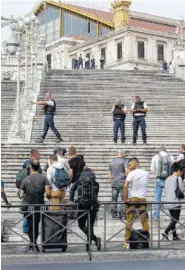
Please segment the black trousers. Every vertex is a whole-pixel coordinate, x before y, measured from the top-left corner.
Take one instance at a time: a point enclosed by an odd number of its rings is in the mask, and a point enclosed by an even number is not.
[[[48,114],[45,116],[44,125],[44,126],[42,138],[45,139],[46,136],[49,129],[50,127],[52,131],[53,131],[57,138],[60,138],[61,136],[59,132],[56,128],[54,122],[54,115],[52,114]]]
[[[146,141],[147,140],[146,127],[145,117],[141,116],[137,116],[139,117],[134,117],[133,124],[133,141],[136,142],[137,140],[138,134],[138,130],[140,126],[141,129],[142,137],[143,141]]]
[[[97,240],[97,238],[94,233],[94,226],[96,218],[97,212],[97,210],[90,210],[90,222],[88,218],[89,216],[88,212],[87,214],[86,214],[78,220],[78,225],[80,229],[84,232],[84,235],[85,233],[87,237],[87,241],[89,241],[89,224],[90,226],[90,240],[96,242]],[[79,212],[78,216],[81,216],[82,214],[82,212]],[[83,209],[78,208],[81,210]]]
[[[172,209],[169,210],[171,217],[171,221],[167,228],[166,227],[165,234],[167,234],[171,231],[172,231],[173,237],[177,237],[176,228],[177,221],[179,221],[181,209],[181,206],[177,206],[179,207],[176,207]]]
[[[28,228],[28,234],[30,241],[30,246],[32,246],[32,243],[37,244],[37,240],[39,233],[39,229],[40,217],[40,213],[33,213],[33,214],[28,217],[27,216]]]

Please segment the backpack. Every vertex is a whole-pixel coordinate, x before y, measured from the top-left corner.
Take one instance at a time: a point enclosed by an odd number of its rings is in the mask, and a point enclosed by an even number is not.
[[[184,169],[185,171],[185,153],[183,153],[184,157],[184,159],[180,160],[179,163],[180,168]]]
[[[93,171],[89,168],[85,167],[82,172],[80,177],[78,181],[78,198],[77,202],[83,207],[89,207],[97,205],[97,197],[99,189],[99,185],[96,181],[96,177]]]
[[[19,190],[20,189],[22,181],[23,181],[23,179],[27,177],[28,173],[28,169],[24,168],[20,170],[16,175],[16,186]]]
[[[62,189],[68,186],[69,184],[69,179],[70,181],[68,174],[68,172],[64,169],[66,168],[63,168],[59,169],[55,168],[55,173],[54,175],[55,179],[55,183],[53,180],[53,182],[58,189]]]
[[[171,173],[171,160],[169,155],[167,156],[162,156],[159,154],[158,166],[157,173],[157,177],[162,179],[166,179]]]

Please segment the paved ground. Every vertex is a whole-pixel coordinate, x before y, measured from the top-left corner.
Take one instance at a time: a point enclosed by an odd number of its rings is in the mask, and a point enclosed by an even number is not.
[[[175,270],[184,270],[185,264],[185,259],[180,259],[176,260],[167,259],[169,260],[156,260],[134,261],[124,262],[120,261],[116,262],[99,262],[77,263],[67,263],[45,264],[22,264],[6,265],[2,265],[2,270],[48,270],[52,269],[59,270],[63,269],[68,270],[102,270],[110,270],[114,269],[119,270],[127,270],[125,269],[134,270]]]

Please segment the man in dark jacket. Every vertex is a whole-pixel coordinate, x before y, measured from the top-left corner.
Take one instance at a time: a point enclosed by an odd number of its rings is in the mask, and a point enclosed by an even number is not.
[[[115,144],[117,143],[118,135],[118,131],[120,128],[121,134],[121,142],[124,143],[125,141],[125,121],[127,110],[126,106],[123,104],[121,99],[119,97],[116,101],[116,104],[113,106],[111,112],[113,113],[114,129],[113,127],[114,135],[114,139],[113,139]]]
[[[42,144],[46,136],[49,129],[50,127],[52,131],[53,131],[57,138],[57,143],[59,143],[62,141],[63,141],[59,132],[56,128],[54,122],[54,118],[56,110],[56,103],[52,98],[51,93],[47,93],[46,96],[46,101],[33,101],[30,103],[38,105],[44,105],[43,109],[44,109],[45,116],[44,125],[43,133],[40,140],[38,141]]]
[[[136,96],[135,101],[132,106],[130,111],[129,109],[129,111],[133,113],[133,119],[134,117],[133,124],[133,144],[136,144],[138,135],[138,131],[139,127],[141,127],[142,137],[144,145],[145,144],[147,144],[147,143],[146,124],[145,119],[147,111],[148,113],[148,108],[146,104],[146,102],[142,101],[140,96]]]
[[[77,198],[76,202],[79,204],[79,208],[80,212],[78,214],[78,225],[79,227],[84,233],[87,237],[87,241],[90,242],[86,244],[86,251],[89,251],[90,248],[89,243],[91,246],[91,242],[94,241],[98,251],[101,249],[101,238],[97,237],[94,233],[94,226],[98,210],[99,210],[98,194],[99,192],[99,184],[96,180],[96,176],[92,170],[86,166],[82,170],[80,178],[78,179],[77,183],[74,187],[74,191],[78,190],[77,191]]]

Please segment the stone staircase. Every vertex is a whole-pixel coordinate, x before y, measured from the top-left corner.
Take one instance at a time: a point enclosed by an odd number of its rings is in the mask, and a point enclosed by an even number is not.
[[[165,145],[169,153],[177,157],[179,145],[184,142],[185,112],[184,100],[185,92],[185,84],[180,80],[170,75],[153,72],[144,72],[142,71],[132,72],[113,70],[108,70],[102,71],[98,70],[92,71],[72,70],[51,70],[47,75],[45,80],[41,85],[40,94],[38,100],[43,100],[46,92],[51,91],[57,103],[57,110],[55,118],[55,124],[62,135],[64,141],[61,145],[67,148],[71,145],[77,146],[78,152],[84,155],[87,165],[95,170],[100,186],[99,200],[103,201],[111,201],[111,185],[108,176],[108,166],[111,159],[115,156],[118,149],[125,149],[128,158],[136,155],[140,161],[141,167],[149,171],[152,156],[156,153],[160,145]],[[38,148],[41,154],[41,165],[43,166],[56,145],[53,133],[50,130],[44,144],[37,144],[36,141],[40,136],[42,132],[43,122],[43,112],[41,106],[37,106],[37,111],[33,123],[31,142],[30,144],[2,144],[2,177],[5,181],[7,194],[11,202],[15,204],[20,203],[16,195],[15,180],[15,174],[21,167],[25,159],[28,159],[30,148]],[[126,143],[114,145],[112,138],[112,116],[110,112],[111,108],[114,103],[117,96],[121,96],[126,106],[130,108],[136,95],[140,95],[147,103],[149,110],[146,120],[147,124],[148,141],[148,145],[143,145],[140,137],[137,145],[132,146],[132,115],[128,113],[126,121]],[[111,217],[108,213],[107,227],[108,237],[121,228],[124,225],[119,221],[112,221]],[[153,201],[154,193],[154,177],[151,176],[148,189],[148,200]],[[11,209],[8,210],[2,209],[3,215],[10,220],[20,218],[17,208],[17,214],[13,214]],[[102,209],[96,229],[102,235],[103,218]],[[12,241],[17,241],[21,239],[17,236],[13,237],[12,236],[7,238]],[[118,235],[116,239],[122,239],[122,235]],[[20,232],[20,224],[16,230]],[[75,224],[74,229],[78,231]]]
[[[1,141],[3,141],[3,142],[8,140],[9,133],[12,121],[12,114],[14,109],[16,97],[16,89],[17,85],[16,82],[12,81],[2,81],[1,84]]]

